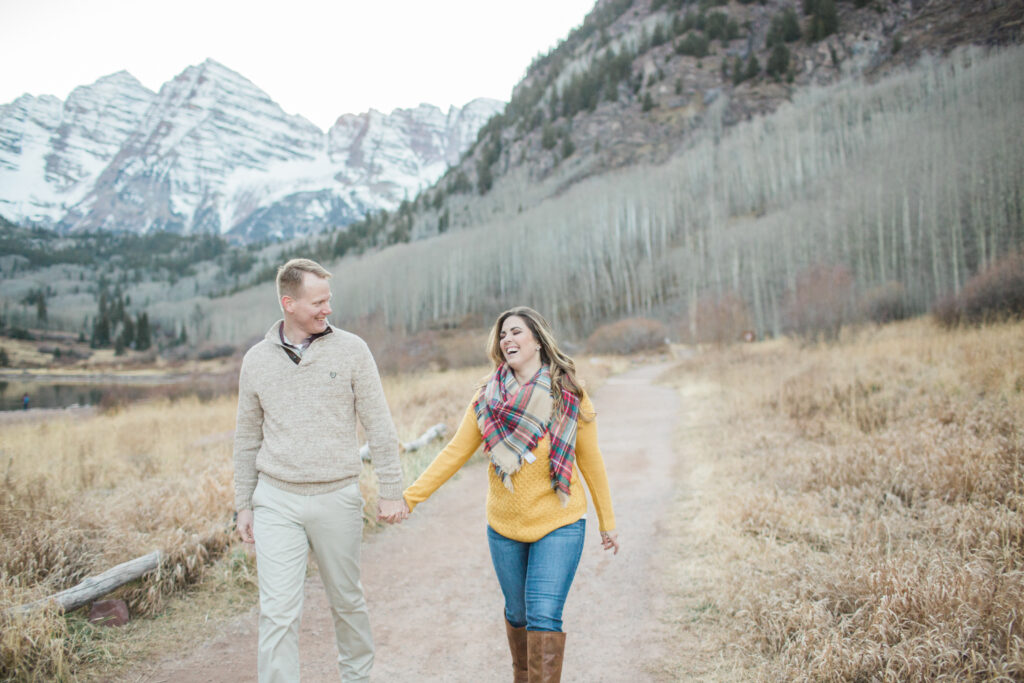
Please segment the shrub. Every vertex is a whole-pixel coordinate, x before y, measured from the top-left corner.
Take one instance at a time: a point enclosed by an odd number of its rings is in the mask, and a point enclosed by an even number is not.
[[[900,282],[892,281],[870,290],[865,294],[862,304],[863,315],[873,322],[881,324],[908,318],[911,312],[906,302],[906,297],[904,287]]]
[[[750,329],[751,323],[749,312],[745,303],[734,291],[714,296],[706,296],[698,300],[695,314],[696,330],[696,341],[719,344],[726,344],[740,340],[744,332]]]
[[[597,353],[609,353],[628,354],[648,350],[662,349],[667,344],[667,334],[665,326],[660,322],[645,318],[629,318],[597,328],[587,339],[586,346],[589,351]]]
[[[842,325],[850,319],[853,276],[846,266],[819,264],[806,269],[799,274],[794,288],[787,295],[785,310],[790,330],[800,337],[812,339],[820,336],[827,340],[837,340]]]
[[[942,298],[933,306],[932,313],[940,324],[948,328],[963,324],[981,324],[1003,320],[1024,318],[1024,249],[999,258],[992,265],[969,280],[959,295]]]
[[[709,43],[708,39],[701,34],[696,32],[690,32],[676,45],[675,49],[677,53],[701,58],[707,56]]]
[[[212,360],[222,358],[231,357],[236,351],[236,347],[229,345],[219,345],[203,348],[197,351],[196,356],[197,360]]]

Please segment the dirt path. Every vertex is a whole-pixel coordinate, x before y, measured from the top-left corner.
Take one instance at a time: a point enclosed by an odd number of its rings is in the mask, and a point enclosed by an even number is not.
[[[651,384],[666,365],[641,366],[611,379],[593,396],[598,414],[600,444],[608,467],[622,550],[615,558],[601,550],[594,508],[588,512],[587,545],[563,616],[567,638],[563,681],[668,681],[661,662],[671,650],[660,612],[663,592],[659,537],[674,494],[675,453],[672,436],[679,406],[675,390]],[[421,506],[406,523],[371,536],[363,547],[363,577],[377,648],[373,680],[404,683],[419,681],[483,682],[511,680],[510,665],[502,618],[502,601],[488,553],[485,532],[486,467],[475,460]],[[231,624],[224,637],[201,646],[188,655],[163,662],[133,679],[156,683],[224,683],[256,679],[256,614],[248,614]],[[308,579],[300,643],[305,682],[338,681],[333,629],[319,577]]]

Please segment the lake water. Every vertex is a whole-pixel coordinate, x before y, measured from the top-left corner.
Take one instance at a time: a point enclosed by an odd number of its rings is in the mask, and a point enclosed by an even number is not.
[[[213,378],[191,379],[168,383],[94,383],[58,381],[26,381],[11,377],[0,378],[0,411],[21,410],[24,394],[28,393],[30,400],[29,408],[65,408],[73,405],[88,406],[105,406],[129,403],[152,398],[176,398],[189,395],[198,395],[204,399],[235,391],[237,387],[235,380],[228,378]]]

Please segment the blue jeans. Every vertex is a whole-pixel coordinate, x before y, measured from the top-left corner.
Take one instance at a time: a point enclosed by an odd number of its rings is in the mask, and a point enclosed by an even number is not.
[[[500,535],[488,525],[487,534],[492,560],[505,601],[505,617],[513,627],[525,627],[531,631],[561,631],[563,608],[581,557],[585,534],[585,518],[556,529],[533,543],[519,542]]]

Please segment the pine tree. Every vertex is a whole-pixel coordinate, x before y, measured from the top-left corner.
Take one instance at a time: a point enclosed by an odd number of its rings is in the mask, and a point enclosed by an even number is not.
[[[575,150],[575,146],[568,134],[567,133],[563,139],[561,150],[561,158],[565,159],[572,155]]]
[[[551,150],[557,145],[557,135],[553,126],[549,123],[545,123],[542,130],[541,143],[542,148],[546,150]]]
[[[742,60],[737,56],[734,60],[732,71],[732,81],[734,85],[738,85],[745,80],[745,73]]]
[[[766,72],[778,81],[779,81],[789,68],[790,56],[789,50],[784,44],[780,43],[775,45],[772,51],[766,66]]]
[[[752,79],[757,77],[760,73],[761,68],[756,56],[752,54],[746,68],[745,79]]]
[[[838,31],[839,22],[834,0],[804,0],[804,13],[812,16],[808,31],[808,41],[816,42]]]
[[[123,339],[123,343],[126,348],[132,348],[135,341],[135,334],[136,336],[135,325],[130,316],[126,314],[123,324],[121,332],[119,336]]]
[[[135,336],[135,349],[142,351],[149,349],[151,345],[151,335],[147,312],[143,312],[138,315]]]
[[[96,317],[94,321],[90,345],[93,348],[102,348],[110,345],[110,321],[105,311]]]
[[[10,358],[5,348],[0,347],[0,367],[10,367]]]

